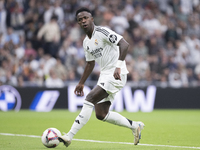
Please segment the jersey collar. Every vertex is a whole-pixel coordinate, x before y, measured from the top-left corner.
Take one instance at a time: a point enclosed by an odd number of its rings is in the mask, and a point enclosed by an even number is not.
[[[94,25],[94,29],[92,35],[92,37],[95,33],[97,26]]]

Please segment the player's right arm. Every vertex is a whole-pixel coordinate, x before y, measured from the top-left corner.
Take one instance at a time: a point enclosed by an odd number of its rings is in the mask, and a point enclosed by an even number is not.
[[[79,82],[74,91],[75,95],[82,96],[84,96],[83,87],[84,89],[84,84],[87,78],[88,78],[92,71],[95,65],[95,61],[88,61],[86,64],[86,66],[84,70],[84,72]]]

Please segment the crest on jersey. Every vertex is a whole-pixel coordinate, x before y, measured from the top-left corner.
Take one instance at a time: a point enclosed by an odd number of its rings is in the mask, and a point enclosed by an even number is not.
[[[113,34],[109,35],[109,40],[111,43],[115,43],[117,40],[117,36]]]
[[[95,41],[95,45],[98,45],[98,42],[96,38]]]

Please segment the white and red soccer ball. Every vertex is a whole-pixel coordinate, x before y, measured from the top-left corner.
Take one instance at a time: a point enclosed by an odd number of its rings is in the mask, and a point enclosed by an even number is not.
[[[43,144],[43,145],[49,148],[53,148],[59,145],[60,141],[59,143],[58,136],[61,136],[61,133],[58,129],[54,128],[49,128],[47,129],[43,132],[41,139]]]

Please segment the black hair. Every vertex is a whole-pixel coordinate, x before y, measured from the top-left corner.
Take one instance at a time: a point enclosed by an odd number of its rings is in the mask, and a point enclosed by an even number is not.
[[[88,9],[89,8],[82,7],[76,11],[76,18],[77,16],[80,12],[81,12],[85,11],[91,14],[93,13]]]
[[[55,14],[54,13],[51,17],[51,21],[52,19],[57,20],[58,20],[58,16]]]

